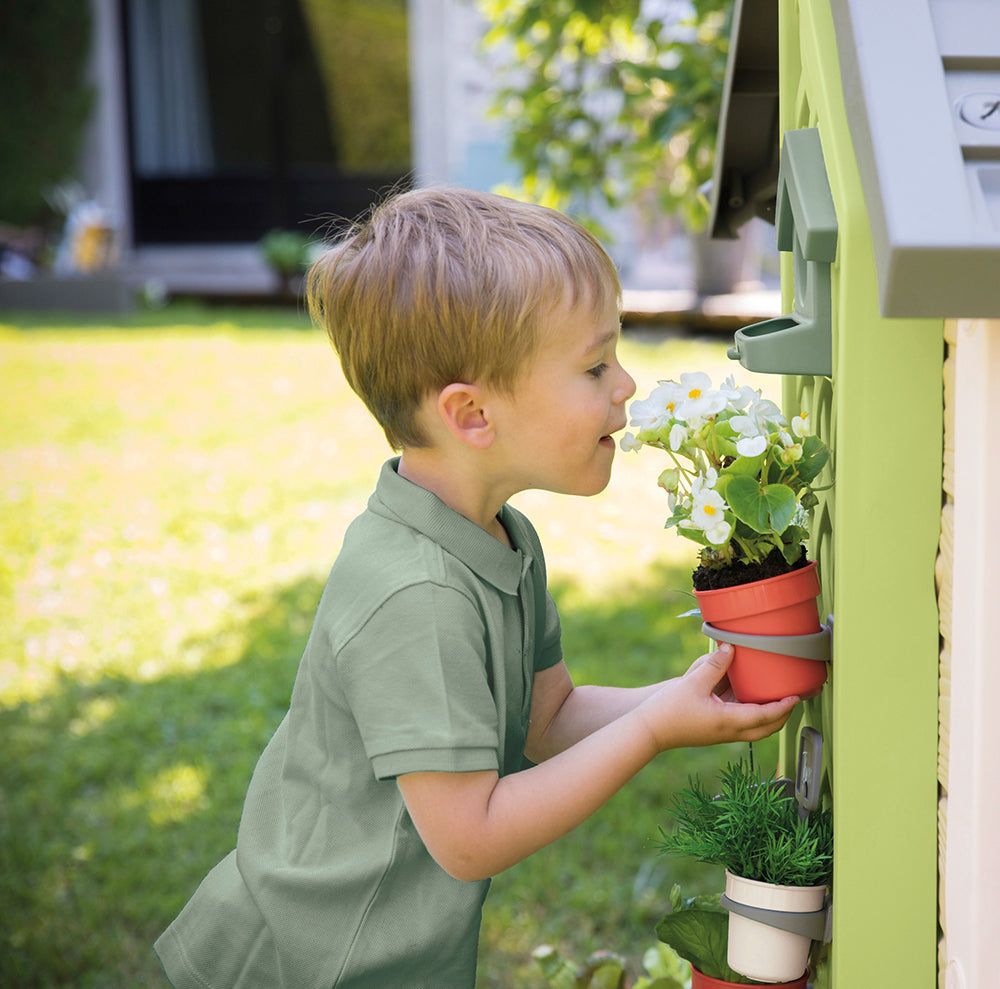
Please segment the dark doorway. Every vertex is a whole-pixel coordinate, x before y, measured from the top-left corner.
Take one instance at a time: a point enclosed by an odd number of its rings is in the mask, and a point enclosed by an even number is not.
[[[274,227],[314,232],[332,216],[354,218],[392,186],[405,185],[410,168],[409,107],[405,0],[122,0],[128,87],[134,231],[136,243],[252,242]]]

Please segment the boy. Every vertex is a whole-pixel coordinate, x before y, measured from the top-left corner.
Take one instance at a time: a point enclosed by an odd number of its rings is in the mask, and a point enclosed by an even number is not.
[[[175,987],[340,987],[344,989],[472,989],[481,909],[491,877],[573,829],[665,748],[764,738],[785,723],[796,698],[757,707],[727,700],[728,647],[696,661],[683,677],[642,688],[574,687],[562,659],[558,615],[546,589],[543,555],[532,526],[506,501],[528,487],[588,496],[605,489],[634,382],[617,360],[620,285],[613,264],[593,236],[555,211],[469,191],[423,190],[390,199],[317,263],[310,276],[310,309],[325,324],[348,379],[402,456],[385,464],[367,510],[349,528],[327,584],[294,686],[289,711],[259,760],[248,791],[235,850],[213,870],[155,947]]]

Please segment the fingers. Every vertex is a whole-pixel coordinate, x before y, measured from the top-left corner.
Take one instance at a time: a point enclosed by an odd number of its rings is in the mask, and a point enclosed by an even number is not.
[[[745,704],[739,705],[743,711],[751,716],[751,720],[744,730],[742,740],[749,741],[756,741],[769,736],[779,730],[787,721],[793,709],[800,699],[796,696],[790,696],[777,701],[759,705]]]

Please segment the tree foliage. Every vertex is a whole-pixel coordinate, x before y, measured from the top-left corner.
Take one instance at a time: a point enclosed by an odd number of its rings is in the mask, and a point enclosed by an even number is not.
[[[727,54],[731,3],[727,0],[693,0],[689,3],[658,3],[656,8],[680,13],[653,16],[651,3],[640,0],[480,0],[490,26],[486,39],[487,47],[506,46],[511,58],[494,109],[508,124],[511,157],[521,171],[523,196],[554,205],[602,202],[614,207],[643,199],[667,212],[681,212],[693,229],[702,226],[708,213],[697,189],[711,177]]]

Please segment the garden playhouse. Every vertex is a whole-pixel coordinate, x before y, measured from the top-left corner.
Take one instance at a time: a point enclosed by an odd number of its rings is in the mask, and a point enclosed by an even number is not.
[[[795,770],[803,725],[823,736],[821,794],[834,811],[835,857],[829,952],[815,982],[838,989],[897,986],[981,989],[998,985],[993,951],[1000,928],[1000,844],[992,833],[1000,810],[1000,671],[1000,640],[990,622],[1000,609],[1000,461],[991,447],[1000,385],[1000,3],[985,0],[737,0],[712,194],[712,234],[729,238],[754,214],[773,220],[782,257],[783,316],[739,331],[729,354],[751,370],[783,373],[784,408],[808,410],[833,453],[827,490],[815,514],[811,555],[819,562],[822,584],[821,614],[834,616],[829,681],[819,697],[803,703],[783,734],[782,759],[787,776]]]

